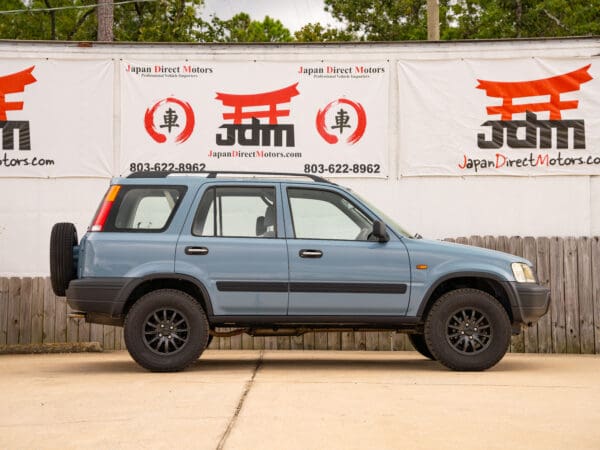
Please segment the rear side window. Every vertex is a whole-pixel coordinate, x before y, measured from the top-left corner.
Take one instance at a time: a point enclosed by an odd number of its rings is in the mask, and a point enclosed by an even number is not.
[[[192,234],[197,236],[216,237],[246,237],[273,238],[277,236],[276,220],[275,189],[271,187],[213,187],[206,191],[198,207],[193,226]]]
[[[186,188],[182,186],[156,186],[152,187],[144,186],[123,186],[118,196],[108,218],[105,231],[122,231],[155,232],[165,231],[185,193]]]

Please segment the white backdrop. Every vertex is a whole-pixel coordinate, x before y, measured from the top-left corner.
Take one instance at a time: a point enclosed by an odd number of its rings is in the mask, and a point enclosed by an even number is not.
[[[398,61],[400,174],[404,176],[444,175],[466,176],[505,175],[528,176],[569,174],[600,175],[600,61],[588,58],[549,59],[533,58],[491,59],[466,59],[455,58],[446,60],[420,61]],[[550,132],[548,148],[544,148],[539,125],[549,125],[550,109],[539,104],[549,103],[552,91],[563,103],[571,101],[571,108],[559,111],[553,125],[568,127],[574,121],[580,121],[585,136],[583,148],[576,148],[574,130],[568,130],[566,148],[558,147],[556,128]],[[497,90],[510,94],[527,94],[509,97],[514,108],[524,111],[503,117],[495,111],[489,112],[487,108],[503,105],[503,98],[486,95],[490,80]],[[519,125],[514,137],[521,142],[511,148],[506,126],[511,123]],[[537,80],[545,81],[536,83],[545,94],[532,96],[537,87],[525,82],[519,86],[509,83]],[[499,132],[499,143],[491,146],[493,131],[489,121],[496,122]],[[528,113],[532,122],[527,130],[525,109],[537,107],[533,104],[539,105],[536,111]],[[480,139],[487,142],[488,148],[480,148]],[[559,79],[547,80],[559,76],[564,76]]]
[[[433,175],[405,176],[405,154],[416,149],[400,147],[404,134],[411,132],[399,118],[410,92],[400,92],[399,80],[402,76],[398,62],[445,64],[449,67],[461,60],[478,61],[493,59],[502,62],[535,60],[548,61],[550,71],[520,69],[513,74],[491,73],[469,75],[468,90],[479,96],[472,113],[477,120],[472,123],[453,122],[458,134],[461,124],[469,128],[470,151],[477,150],[477,133],[488,132],[481,124],[490,118],[485,107],[501,102],[477,87],[476,77],[496,81],[521,81],[565,73],[591,63],[592,80],[580,85],[580,90],[562,95],[567,100],[579,100],[578,112],[598,101],[598,95],[588,95],[597,82],[600,38],[528,41],[346,44],[312,45],[171,45],[95,44],[91,47],[53,43],[0,42],[0,61],[15,63],[0,71],[0,77],[36,65],[33,73],[37,81],[26,86],[24,92],[6,95],[5,101],[25,101],[21,112],[6,111],[8,120],[29,120],[31,128],[31,151],[7,150],[0,153],[29,153],[58,161],[58,153],[68,159],[61,171],[73,160],[78,174],[66,171],[65,178],[47,168],[18,175],[0,175],[0,276],[48,275],[48,238],[54,222],[74,222],[81,235],[89,224],[112,175],[128,174],[127,162],[145,158],[147,150],[159,162],[172,157],[194,139],[201,139],[195,133],[205,127],[206,112],[191,100],[198,126],[185,143],[160,145],[151,140],[144,127],[144,113],[158,101],[180,92],[164,92],[165,82],[160,79],[156,93],[141,87],[140,109],[126,120],[121,109],[128,95],[138,95],[124,88],[123,62],[155,62],[174,66],[193,61],[193,66],[237,67],[240,86],[254,83],[250,76],[267,89],[285,86],[258,68],[280,65],[287,67],[347,66],[349,61],[389,69],[387,85],[376,102],[388,106],[380,121],[387,121],[386,141],[359,150],[370,160],[382,157],[387,176],[383,179],[363,174],[348,174],[337,182],[358,192],[410,230],[431,238],[482,235],[581,236],[600,235],[600,175],[590,174],[535,176],[500,175],[492,171],[478,171],[476,176]],[[300,86],[314,81],[322,97],[313,105],[318,111],[335,98],[344,98],[344,92],[333,90],[338,81],[296,74],[289,81],[298,84],[299,95],[293,97],[288,105],[292,114],[299,114],[300,100],[308,91]],[[326,144],[315,130],[316,112],[313,108],[305,122],[321,150],[315,150],[305,142],[297,150],[322,159],[324,165],[337,160],[334,156],[354,151],[362,141],[352,146]],[[209,99],[215,113],[214,126],[223,124],[223,105],[214,92],[251,94],[250,90],[237,92],[230,85],[214,88]],[[596,118],[585,115],[586,150],[564,150],[597,153],[599,149],[590,147],[590,136],[597,136]],[[228,167],[239,170],[248,169],[248,159],[236,158],[234,162],[224,158],[213,161],[211,168]],[[427,128],[427,139],[451,151],[454,140],[437,134],[435,128]],[[61,77],[53,73],[52,83],[44,82],[44,90],[38,90],[47,71],[37,73],[37,64],[60,67]],[[58,115],[55,105],[72,86],[76,94]],[[36,105],[35,124],[31,115],[34,91],[48,100]],[[207,142],[215,142],[216,129],[207,129]],[[300,138],[300,117],[296,117],[296,145]],[[138,134],[139,142],[128,142],[127,133]],[[114,90],[108,93],[99,85],[114,83]],[[164,111],[154,116],[155,125],[159,128]],[[374,87],[374,78],[356,81]],[[52,124],[42,135],[36,136],[45,123]],[[97,67],[99,71],[78,69],[85,66]],[[568,61],[565,66],[554,66],[555,61]],[[354,97],[363,93],[352,91],[345,98]],[[82,158],[86,155],[103,155],[96,159]],[[367,100],[360,101],[369,115]],[[369,135],[369,121],[363,139]],[[256,73],[243,68],[256,67]]]
[[[389,63],[354,60],[330,63],[310,61],[276,62],[251,62],[177,61],[156,59],[151,61],[125,60],[121,62],[122,135],[119,173],[127,173],[136,170],[183,170],[214,169],[278,171],[324,174],[328,176],[347,176],[384,177],[388,175],[388,125]],[[236,121],[234,103],[239,101],[240,118]],[[236,133],[236,137],[227,138],[228,129]],[[278,131],[281,141],[278,146],[275,135]],[[236,124],[245,130],[233,129]]]
[[[19,142],[24,131],[12,131],[14,144],[10,150],[4,142],[0,157],[0,177],[59,177],[82,176],[110,176],[113,171],[113,61],[107,59],[98,61],[82,60],[34,59],[0,59],[0,96],[8,91],[5,97],[6,102],[23,102],[20,110],[6,110],[0,100],[0,114],[4,113],[7,121],[2,130],[4,141],[11,132],[9,124],[25,123],[29,130],[30,142],[29,149],[20,147]],[[10,76],[31,68],[28,76]]]

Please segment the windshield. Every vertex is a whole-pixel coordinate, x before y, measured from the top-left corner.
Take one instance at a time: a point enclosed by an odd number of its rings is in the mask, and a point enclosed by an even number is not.
[[[363,197],[359,195],[355,192],[348,188],[345,188],[350,191],[367,206],[374,212],[391,228],[398,234],[406,237],[413,238],[413,235],[407,231],[394,220],[385,213],[368,201]]]

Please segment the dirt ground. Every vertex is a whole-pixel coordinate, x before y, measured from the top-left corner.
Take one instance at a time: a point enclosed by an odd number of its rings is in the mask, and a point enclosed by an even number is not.
[[[190,369],[178,374],[152,374],[138,367],[125,352],[54,355],[0,355],[0,449],[81,448],[314,449],[445,449],[462,448],[501,449],[600,449],[600,356],[508,355],[493,369],[480,373],[454,373],[412,352],[208,351]]]

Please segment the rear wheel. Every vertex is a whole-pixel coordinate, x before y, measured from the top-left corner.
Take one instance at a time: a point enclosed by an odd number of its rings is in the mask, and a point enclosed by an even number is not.
[[[473,289],[460,289],[447,293],[437,300],[428,314],[425,325],[425,338],[427,346],[436,360],[453,370],[468,371],[479,371],[488,369],[498,363],[506,353],[510,342],[511,328],[509,317],[502,305],[492,296],[484,292]]]
[[[198,358],[207,345],[209,328],[206,316],[200,304],[193,298],[187,294],[177,290],[163,289],[148,293],[135,302],[125,318],[124,333],[127,349],[135,361],[143,367],[151,371],[160,372],[169,372],[183,370]]]
[[[427,346],[424,335],[422,334],[408,334],[408,338],[415,350],[423,356],[434,361],[435,359],[431,353],[431,352]]]
[[[71,223],[56,223],[51,230],[50,245],[50,271],[52,288],[56,296],[65,296],[69,284],[72,279],[76,278],[76,269],[73,256],[73,247],[78,244],[77,232],[75,226]]]

